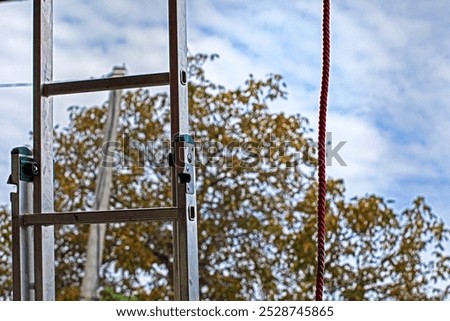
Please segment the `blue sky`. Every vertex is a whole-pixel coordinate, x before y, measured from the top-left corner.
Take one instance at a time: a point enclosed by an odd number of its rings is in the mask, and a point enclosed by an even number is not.
[[[405,209],[416,195],[424,195],[438,215],[450,225],[450,169],[448,165],[450,132],[447,128],[450,121],[450,44],[448,40],[450,3],[446,0],[422,1],[398,0],[394,1],[382,0],[373,1],[341,0],[332,2],[332,66],[328,123],[334,142],[347,141],[340,154],[349,166],[343,167],[335,163],[327,169],[330,176],[345,179],[348,197],[376,193],[396,201],[393,205],[397,210]],[[272,110],[299,113],[309,118],[312,126],[316,130],[321,61],[321,1],[302,0],[258,1],[216,0],[188,0],[188,45],[191,52],[217,53],[222,57],[207,67],[208,76],[215,81],[231,87],[241,85],[250,72],[258,78],[270,73],[284,74],[288,86],[289,100],[274,103]],[[110,72],[112,66],[126,64],[130,74],[167,71],[166,0],[150,1],[136,0],[108,1],[104,0],[86,1],[55,0],[55,25],[54,76],[56,80],[100,77]],[[31,82],[31,1],[0,4],[0,83]],[[10,170],[9,153],[12,147],[29,142],[27,133],[31,128],[31,88],[0,88],[1,129],[0,152],[0,179],[6,180]],[[91,105],[99,104],[107,99],[107,93],[55,97],[55,123],[65,124],[66,120],[65,108],[72,104]],[[8,203],[10,187],[0,184],[0,203]]]

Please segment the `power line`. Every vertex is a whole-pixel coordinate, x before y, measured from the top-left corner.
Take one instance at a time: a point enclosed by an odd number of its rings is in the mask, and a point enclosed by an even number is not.
[[[28,87],[32,86],[32,83],[3,83],[5,84],[0,84],[0,88],[6,88],[23,87]],[[0,2],[4,1],[6,0],[0,0]]]

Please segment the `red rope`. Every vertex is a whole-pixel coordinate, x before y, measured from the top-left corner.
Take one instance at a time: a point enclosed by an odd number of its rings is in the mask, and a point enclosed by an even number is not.
[[[319,121],[318,138],[318,174],[319,178],[318,197],[318,205],[317,209],[318,215],[317,259],[316,294],[316,301],[323,301],[324,272],[325,270],[325,246],[326,228],[325,224],[326,202],[326,128],[327,106],[327,101],[329,84],[330,68],[330,10],[330,0],[323,0],[323,54],[322,77],[320,99]]]

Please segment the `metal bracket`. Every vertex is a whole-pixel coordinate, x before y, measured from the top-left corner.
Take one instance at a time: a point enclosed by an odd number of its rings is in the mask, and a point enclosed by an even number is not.
[[[33,182],[33,177],[39,175],[39,167],[37,162],[33,159],[31,150],[26,147],[17,147],[11,150],[11,155],[19,155],[19,177],[20,181],[29,182]],[[15,185],[19,182],[15,182],[11,174],[8,179],[7,184]]]
[[[39,175],[39,168],[38,164],[32,157],[24,156],[20,156],[19,160],[20,162],[20,180],[27,182],[33,182],[34,175],[35,176]]]
[[[191,135],[183,134],[185,135],[176,135],[175,140],[176,143],[183,143],[182,149],[184,148],[183,172],[178,174],[178,180],[180,184],[186,184],[186,193],[192,195],[195,193],[195,141]]]

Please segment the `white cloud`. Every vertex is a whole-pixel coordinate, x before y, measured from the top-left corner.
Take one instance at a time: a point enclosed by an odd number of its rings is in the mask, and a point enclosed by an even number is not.
[[[339,154],[345,162],[347,166],[343,166],[334,158],[333,164],[327,168],[328,175],[337,178],[344,177],[349,195],[360,195],[366,193],[379,192],[387,188],[392,182],[393,176],[385,174],[392,171],[389,154],[391,150],[391,143],[373,124],[352,115],[343,115],[330,112],[328,119],[327,131],[332,133],[332,148],[335,148],[341,141],[345,141],[345,145],[339,150]]]
[[[154,2],[142,1],[119,1],[109,2],[106,6],[104,1],[81,2],[74,11],[70,1],[65,0],[55,7],[55,25],[54,29],[55,41],[54,61],[55,79],[83,79],[108,73],[112,66],[125,63],[132,74],[162,71],[168,71],[168,49],[166,8],[161,1]],[[68,64],[68,60],[75,63]],[[149,23],[144,23],[146,18]]]

